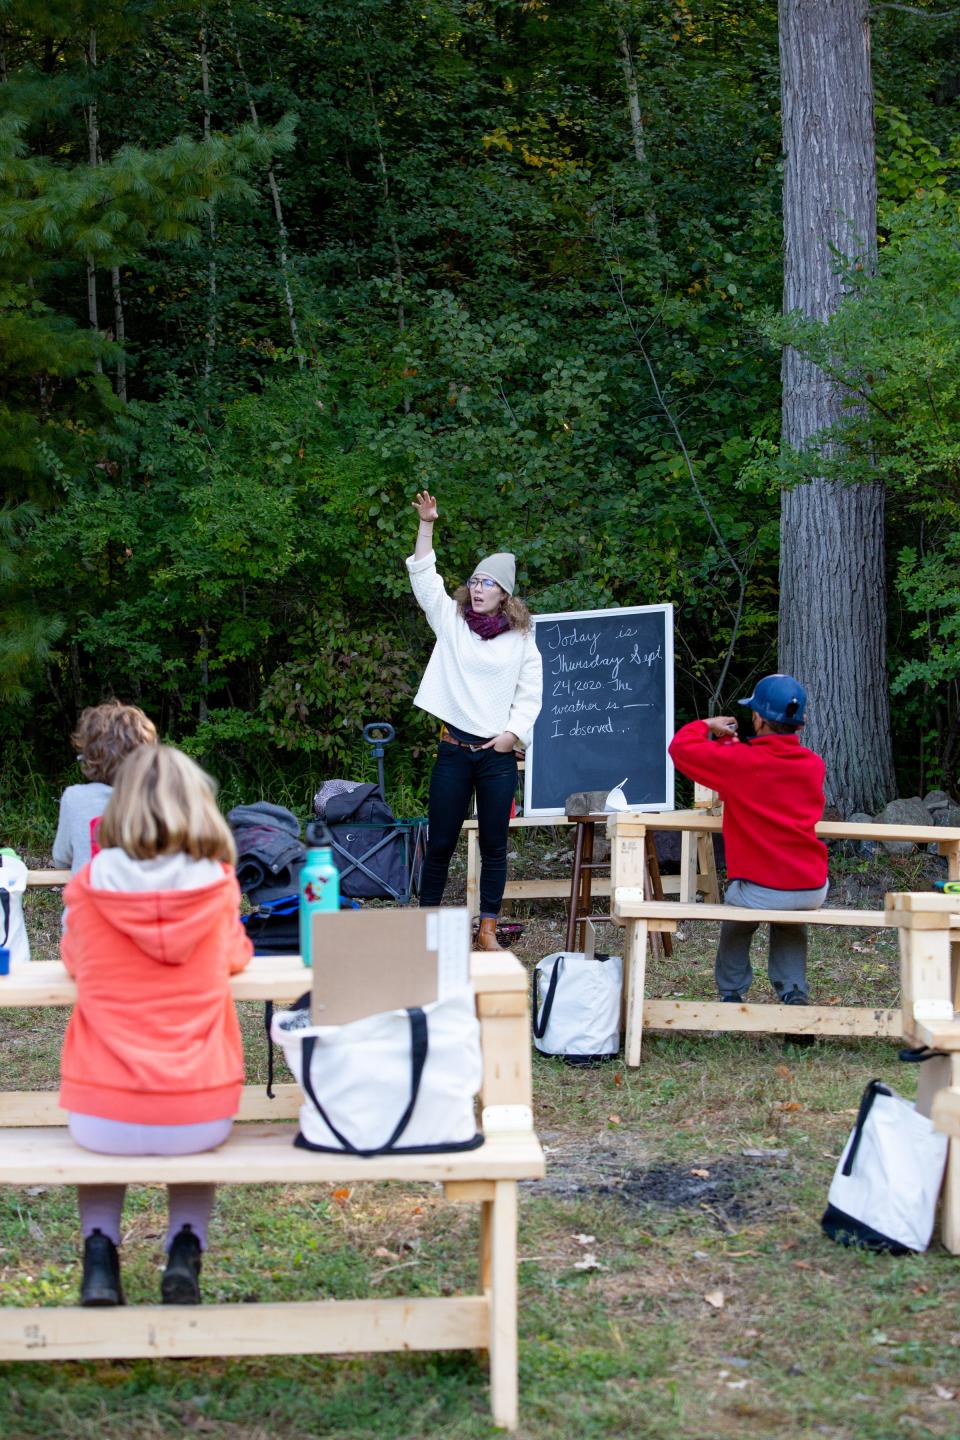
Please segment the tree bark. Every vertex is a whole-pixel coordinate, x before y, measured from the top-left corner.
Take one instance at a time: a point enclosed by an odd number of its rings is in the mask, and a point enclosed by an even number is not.
[[[651,240],[657,241],[657,218],[648,163],[646,155],[645,142],[636,71],[628,36],[622,21],[618,20],[616,28],[618,43],[621,53],[634,154],[638,169],[646,191],[645,208],[645,219],[647,234]]]
[[[394,261],[394,274],[400,295],[397,302],[397,314],[398,330],[402,336],[405,332],[405,312],[402,294],[404,274],[390,188],[389,175],[382,138],[381,123],[377,107],[372,77],[365,55],[361,47],[361,57],[370,105],[373,133],[376,143],[382,190],[384,213]],[[410,397],[404,386],[403,407],[405,414],[409,414],[411,409]],[[362,45],[361,31],[357,26],[357,36]]]
[[[93,254],[88,254],[86,258],[88,319],[91,328],[99,334],[97,279],[96,263]],[[99,136],[96,97],[92,96],[86,111],[89,164],[96,169],[99,162]],[[97,65],[97,34],[95,26],[89,30],[85,59],[91,72],[95,72]],[[97,374],[102,373],[102,364],[99,354],[94,361]]]
[[[268,169],[268,177],[278,234],[278,258],[281,281],[292,344],[297,354],[298,366],[303,370],[305,359],[300,349],[300,339],[295,306],[289,279],[288,256],[287,252],[288,234],[285,223],[279,187],[272,164]],[[231,5],[227,4],[236,59],[253,125],[256,130],[260,129],[259,116],[243,60]]]
[[[207,207],[207,223],[209,252],[208,265],[206,344],[204,358],[204,396],[206,405],[209,399],[209,386],[213,370],[217,341],[218,305],[216,245],[217,237],[215,200],[211,199]],[[211,127],[209,66],[206,23],[204,12],[201,7],[201,51],[200,55],[203,102],[203,130],[204,140],[210,140]]]
[[[807,686],[810,704],[804,740],[824,758],[827,770],[827,799],[845,815],[860,809],[874,814],[895,791],[886,668],[886,605],[884,552],[884,493],[880,483],[852,484],[816,479],[783,492],[781,514],[779,664]],[[869,21],[865,0],[779,0],[784,182],[784,308],[825,321],[845,294],[833,250],[872,266],[876,248],[876,185]],[[785,447],[802,450],[818,432],[849,415],[838,390],[820,369],[787,347],[782,362],[782,438]]]
[[[120,268],[115,265],[111,271],[111,284],[114,309],[114,333],[117,344],[121,347],[118,355],[115,382],[117,396],[126,404],[127,398],[126,369],[126,356],[123,348],[125,344],[125,320],[122,296]]]

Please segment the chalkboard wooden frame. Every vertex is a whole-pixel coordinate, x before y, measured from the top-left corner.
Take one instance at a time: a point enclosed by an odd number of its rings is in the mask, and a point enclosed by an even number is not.
[[[553,717],[554,688],[562,679],[563,665],[559,658],[569,644],[581,644],[581,637],[590,637],[589,621],[607,621],[616,616],[621,622],[621,630],[613,639],[623,645],[623,660],[629,665],[633,630],[649,637],[652,628],[658,636],[663,658],[663,708],[662,729],[657,719],[657,743],[663,743],[663,791],[637,805],[632,802],[629,780],[626,790],[631,809],[649,812],[672,810],[674,806],[674,768],[666,749],[674,731],[674,673],[673,606],[669,604],[617,607],[601,610],[551,613],[533,616],[534,635],[544,661],[544,703],[531,742],[526,751],[524,798],[524,814],[533,817],[563,815],[565,797],[554,796],[549,803],[541,803],[544,784],[537,762],[538,744],[542,750],[546,742],[545,725],[552,723],[557,730],[561,722]],[[611,777],[608,765],[599,764],[596,773],[571,775],[567,793],[583,790],[611,788],[630,773],[630,765]],[[604,682],[604,689],[595,699],[605,707],[615,703],[606,691],[619,684],[615,678]],[[660,617],[660,626],[646,622],[634,628],[629,623],[630,617]],[[550,626],[559,626],[560,642],[552,648],[546,638]],[[627,708],[640,708],[628,702],[619,712],[620,717]],[[584,622],[584,628],[578,630],[576,622]],[[614,678],[619,672],[619,667],[613,666]],[[594,669],[584,663],[583,670]]]

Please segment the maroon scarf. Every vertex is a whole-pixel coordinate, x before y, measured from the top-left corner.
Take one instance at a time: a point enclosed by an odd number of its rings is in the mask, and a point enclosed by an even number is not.
[[[477,613],[468,607],[463,611],[463,616],[469,628],[483,640],[491,640],[506,631],[510,628],[509,622],[502,611],[494,613]]]

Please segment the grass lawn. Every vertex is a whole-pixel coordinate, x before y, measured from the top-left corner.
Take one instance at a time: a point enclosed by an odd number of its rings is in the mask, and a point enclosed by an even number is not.
[[[582,1440],[605,1436],[679,1440],[764,1436],[883,1440],[904,1436],[960,1437],[960,1263],[936,1247],[927,1256],[893,1259],[843,1251],[818,1230],[830,1178],[866,1081],[879,1075],[910,1095],[917,1079],[888,1042],[823,1040],[805,1050],[766,1036],[647,1036],[638,1073],[613,1062],[585,1071],[538,1059],[534,1066],[536,1124],[549,1156],[547,1180],[522,1187],[520,1252],[521,1436],[534,1440]],[[484,1365],[472,1355],[7,1365],[0,1397],[2,1437],[221,1437],[226,1440],[278,1437],[480,1437],[492,1434]],[[433,1186],[223,1188],[202,1278],[207,1301],[447,1293],[474,1285],[477,1225],[475,1208],[448,1205]],[[79,1282],[79,1249],[72,1191],[0,1188],[0,1282],[3,1304],[73,1303]],[[809,979],[818,1002],[894,1005],[899,990],[895,933],[812,930]],[[5,1088],[55,1085],[63,1013],[0,1011]],[[154,1300],[158,1292],[163,1212],[161,1192],[141,1188],[128,1196],[123,1262],[129,1300]],[[692,925],[669,960],[649,971],[649,994],[710,996],[715,927]],[[916,885],[919,861],[877,874],[862,866],[835,876],[835,895],[852,904],[878,903],[883,889]],[[560,911],[545,904],[527,924],[516,951],[528,963],[563,945]],[[28,919],[37,959],[55,953],[59,911],[55,896],[33,894]],[[264,1076],[262,1010],[243,1006],[251,1080]],[[556,860],[538,859],[564,873],[563,839]],[[764,976],[751,998],[771,998]],[[527,847],[517,858],[515,874],[532,860]]]

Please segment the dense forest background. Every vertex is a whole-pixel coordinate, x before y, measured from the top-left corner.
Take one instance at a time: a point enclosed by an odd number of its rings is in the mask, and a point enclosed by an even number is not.
[[[6,803],[38,803],[63,780],[77,711],[111,694],[143,704],[164,731],[236,788],[305,797],[313,781],[361,766],[363,722],[387,717],[400,731],[396,777],[416,801],[433,727],[410,703],[431,639],[410,598],[403,564],[416,528],[409,498],[425,484],[440,497],[439,568],[457,582],[492,548],[518,552],[520,589],[534,610],[670,602],[676,606],[678,719],[728,707],[776,662],[780,491],[811,468],[780,448],[780,342],[789,334],[860,401],[838,468],[858,480],[867,461],[885,480],[895,752],[903,793],[957,784],[960,765],[960,214],[958,208],[960,21],[928,4],[877,6],[872,15],[881,242],[877,274],[850,274],[850,298],[827,326],[783,325],[777,5],[716,0],[497,0],[50,1],[42,7],[9,0],[0,7],[0,454],[5,500],[0,513],[0,723]]]

